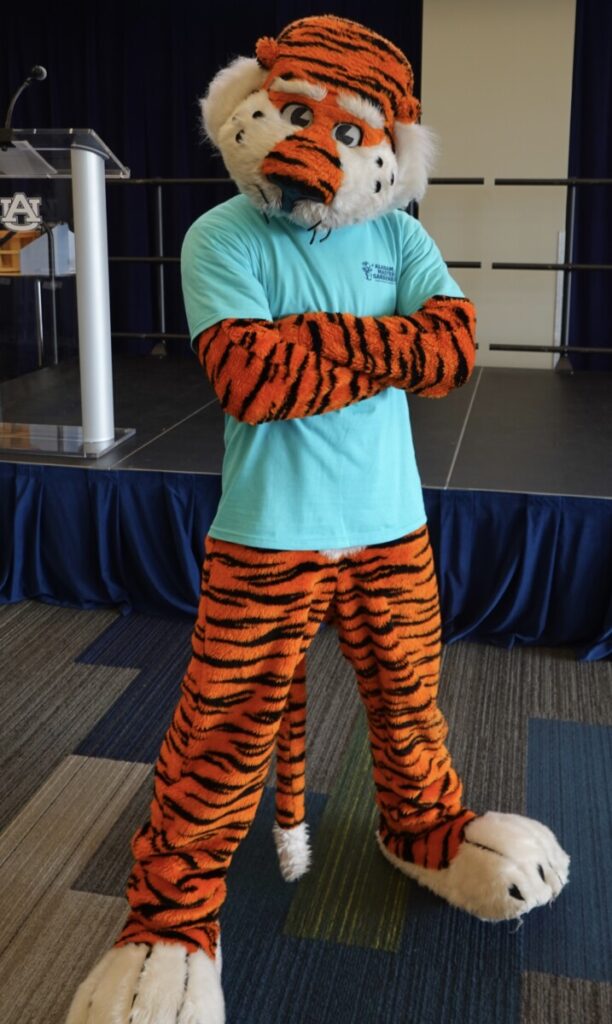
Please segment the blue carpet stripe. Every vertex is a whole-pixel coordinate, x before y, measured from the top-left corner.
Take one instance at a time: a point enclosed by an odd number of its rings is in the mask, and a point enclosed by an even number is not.
[[[612,877],[610,869],[610,851],[612,836],[612,728],[584,724],[536,719],[529,722],[527,793],[527,813],[549,825],[572,858],[569,884],[551,911],[534,915],[533,927],[526,932],[525,966],[527,970],[594,981],[612,981]]]
[[[166,620],[137,614],[117,619],[77,660],[84,663],[139,668],[143,669],[75,750],[79,755],[147,763],[156,762],[162,740],[179,696],[180,683],[191,651],[190,642],[192,623],[184,619]]]

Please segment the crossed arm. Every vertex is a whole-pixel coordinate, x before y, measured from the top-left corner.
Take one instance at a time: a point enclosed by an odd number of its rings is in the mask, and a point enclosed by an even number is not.
[[[336,410],[373,396],[390,386],[428,397],[441,397],[468,380],[474,365],[475,309],[467,299],[433,296],[412,316],[361,317],[337,313],[309,313],[286,317],[274,322],[227,318],[199,335],[197,352],[224,410],[239,420],[252,424],[310,416]]]

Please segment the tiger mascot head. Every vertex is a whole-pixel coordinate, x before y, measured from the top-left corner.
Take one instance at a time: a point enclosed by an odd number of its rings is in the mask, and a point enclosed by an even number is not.
[[[424,195],[434,147],[431,133],[418,123],[420,107],[413,94],[413,74],[408,60],[397,47],[378,34],[350,20],[331,16],[314,16],[297,20],[284,29],[277,38],[263,37],[256,44],[256,58],[239,57],[215,76],[201,105],[205,132],[220,152],[229,173],[243,193],[266,215],[282,213],[306,228],[330,229],[376,217]]]

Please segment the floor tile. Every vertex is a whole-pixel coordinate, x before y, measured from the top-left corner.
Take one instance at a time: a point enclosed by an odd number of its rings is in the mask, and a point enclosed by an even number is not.
[[[445,487],[450,473],[467,416],[477,391],[481,370],[477,369],[475,373],[465,386],[451,393],[441,400],[421,398],[417,396],[409,396],[410,415],[417,461],[423,486],[439,488]]]
[[[46,893],[69,886],[88,861],[149,771],[146,765],[71,756],[63,761],[29,802],[5,830],[0,838],[0,906],[12,908],[12,913],[3,915],[0,921],[0,950],[5,949],[36,909]]]
[[[72,996],[89,971],[111,945],[125,919],[126,905],[125,900],[85,893],[54,889],[40,898],[21,929],[0,954],[0,1019],[7,1024],[64,1024]]]
[[[461,489],[479,489],[600,497],[612,497],[612,374],[556,374],[551,372],[486,368],[483,374],[450,482],[451,487]]]
[[[553,1021],[557,1024],[599,1024],[612,1020],[612,985],[587,981],[581,979],[553,976],[538,972],[526,971],[522,979],[522,1003],[520,1024],[542,1024]]]
[[[129,685],[138,671],[131,668],[78,664],[78,655],[118,619],[116,611],[85,611],[32,602],[0,606],[0,633],[5,651],[11,655],[5,659],[0,655],[3,706],[2,739],[0,746],[0,827],[8,823],[66,756],[70,754]]]
[[[210,399],[209,403],[162,432],[151,441],[127,455],[118,454],[117,468],[125,469],[170,470],[178,472],[221,474],[224,449],[223,435],[224,427],[224,414],[216,399]]]

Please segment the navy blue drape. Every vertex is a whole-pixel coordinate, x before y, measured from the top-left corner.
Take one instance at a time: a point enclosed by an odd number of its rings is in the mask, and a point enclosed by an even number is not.
[[[220,478],[212,476],[168,473],[90,470],[0,463],[0,603],[32,598],[82,607],[113,605],[145,612],[196,614],[204,536],[214,516],[220,494]],[[440,585],[445,641],[471,638],[510,647],[516,644],[570,645],[584,658],[594,659],[612,656],[612,501],[517,494],[425,490],[425,496]]]
[[[104,471],[0,463],[0,604],[31,598],[83,608],[109,606],[153,612],[194,614],[199,590],[199,572],[203,556],[203,540],[220,498],[220,478],[167,473]]]
[[[422,0],[408,0],[404,3],[374,5],[363,0],[306,3],[295,0],[261,0],[255,5],[229,0],[213,5],[194,0],[146,2],[139,0],[65,0],[61,3],[31,0],[24,4],[13,3],[3,6],[0,37],[0,109],[5,110],[11,94],[35,63],[48,67],[48,80],[32,86],[19,99],[13,124],[20,127],[93,127],[132,172],[133,177],[187,177],[226,176],[222,162],[200,138],[197,100],[216,71],[238,55],[253,56],[255,40],[261,35],[274,35],[293,18],[330,11],[361,21],[395,41],[410,57],[420,82]],[[107,187],[110,255],[151,255],[155,253],[154,194],[151,187],[114,184]],[[156,329],[155,270],[148,266],[111,264],[111,316],[114,331],[131,332]],[[164,189],[165,253],[176,257],[186,230],[199,213],[233,194],[233,186],[174,186]],[[33,331],[27,312],[31,302],[26,283],[0,288],[0,338],[20,328],[22,344]],[[176,265],[167,268],[167,331],[187,333]],[[61,325],[66,336],[75,328],[73,319]],[[141,351],[151,348],[129,343]],[[126,341],[116,343],[126,350]]]
[[[612,4],[607,0],[577,0],[569,172],[570,176],[594,178],[612,178]],[[573,273],[569,341],[572,346],[612,347],[612,320],[609,314],[609,294],[612,287],[612,271],[590,271]],[[576,227],[573,260],[580,263],[612,264],[612,186],[578,186],[576,198]],[[579,370],[612,370],[612,354],[577,354],[571,356],[573,368]]]

